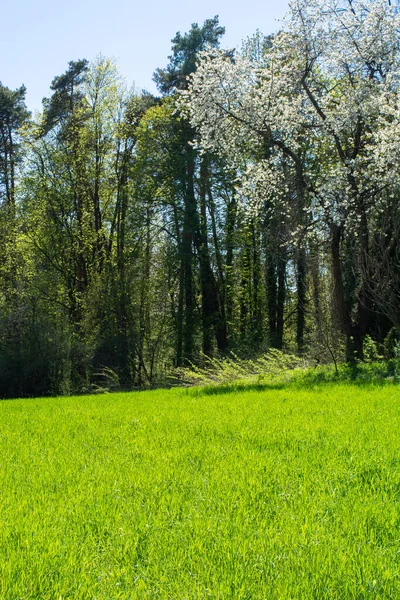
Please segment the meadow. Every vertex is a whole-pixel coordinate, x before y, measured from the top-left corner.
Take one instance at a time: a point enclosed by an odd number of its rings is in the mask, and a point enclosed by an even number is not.
[[[350,382],[303,385],[292,383],[248,384],[59,398],[0,401],[0,599],[5,600],[60,600],[209,599],[228,600],[400,598],[400,387],[392,382],[362,385]]]

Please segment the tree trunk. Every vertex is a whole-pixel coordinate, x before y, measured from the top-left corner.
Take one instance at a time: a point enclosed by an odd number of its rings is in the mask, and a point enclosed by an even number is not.
[[[310,267],[312,283],[312,295],[314,307],[314,315],[316,327],[316,339],[319,346],[323,346],[323,333],[324,329],[323,316],[321,302],[321,287],[319,265],[318,248],[311,245],[311,262]]]
[[[305,318],[306,310],[305,312],[306,298],[306,252],[304,247],[300,247],[298,250],[297,261],[296,279],[297,287],[297,316],[296,339],[298,352],[301,354],[304,349],[304,340]]]
[[[331,225],[331,254],[332,264],[333,286],[333,297],[340,328],[346,338],[346,360],[353,363],[355,359],[355,347],[353,337],[353,327],[349,311],[345,301],[345,297],[342,272],[342,268],[340,256],[340,249],[343,227],[336,225]]]
[[[192,147],[188,144],[186,147],[186,188],[181,249],[182,252],[181,257],[184,281],[184,308],[185,312],[183,330],[183,358],[185,363],[189,363],[193,358],[194,322],[194,302],[193,279],[193,246],[194,238],[197,227],[197,221],[196,202],[194,188],[194,152]]]
[[[283,345],[284,319],[284,310],[286,294],[286,284],[285,280],[286,274],[286,265],[287,263],[285,255],[281,255],[279,258],[277,272],[278,270],[278,282],[277,305],[276,335],[276,349],[282,349]]]
[[[233,258],[234,242],[234,234],[236,222],[237,206],[236,199],[233,197],[228,206],[226,220],[226,302],[226,312],[227,334],[227,341],[232,338],[233,331],[233,316],[234,294]]]
[[[224,307],[220,305],[221,295],[211,264],[208,242],[207,211],[206,210],[206,190],[209,189],[209,178],[208,167],[206,158],[202,158],[200,168],[200,225],[196,244],[199,253],[200,267],[200,275],[202,295],[203,350],[206,355],[211,355],[213,351],[213,334],[215,333],[218,350],[224,353],[227,349],[227,342],[226,321],[224,311]],[[211,203],[212,198],[208,197]]]
[[[259,231],[253,220],[251,224],[252,248],[252,291],[251,314],[251,325],[253,341],[257,347],[260,343],[262,339],[263,318],[261,291],[261,267],[260,248]]]

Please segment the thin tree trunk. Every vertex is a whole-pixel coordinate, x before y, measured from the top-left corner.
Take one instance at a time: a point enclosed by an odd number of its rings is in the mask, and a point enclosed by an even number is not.
[[[331,254],[332,264],[333,286],[333,297],[340,328],[346,338],[346,361],[353,362],[355,358],[354,351],[353,328],[350,314],[347,306],[346,306],[340,255],[340,247],[342,235],[342,227],[337,225],[331,225]]]
[[[200,262],[200,275],[202,294],[203,347],[203,352],[207,355],[211,355],[213,350],[213,338],[215,333],[218,350],[224,352],[227,350],[227,337],[225,313],[223,303],[221,307],[221,294],[213,271],[211,265],[208,242],[208,235],[206,201],[206,190],[209,189],[209,176],[207,158],[202,158],[200,166],[200,224],[198,236],[196,240],[196,245],[198,249]],[[222,277],[222,263],[220,266]],[[212,197],[208,199],[212,202]]]
[[[226,285],[225,289],[226,297],[226,312],[227,334],[227,341],[232,338],[233,328],[233,316],[234,294],[233,258],[234,242],[234,234],[236,222],[237,208],[236,199],[233,197],[227,208],[226,225]]]
[[[276,347],[277,341],[277,276],[276,263],[274,257],[269,254],[267,256],[266,272],[267,302],[269,342],[272,347]]]
[[[305,311],[306,301],[306,252],[304,247],[298,249],[296,278],[297,282],[297,316],[296,339],[298,352],[301,354],[304,349],[304,339],[305,319],[306,309]]]
[[[285,256],[281,255],[279,258],[277,270],[278,278],[277,303],[276,337],[276,348],[282,349],[283,345],[284,319],[284,310],[286,294],[286,285],[285,281],[286,275],[286,266],[287,262]]]
[[[186,187],[184,213],[181,252],[184,277],[184,307],[185,311],[183,331],[183,358],[186,363],[192,361],[193,357],[194,325],[194,301],[193,278],[193,246],[194,238],[197,227],[197,223],[196,202],[194,188],[194,152],[191,146],[187,144],[186,151],[186,159],[187,163],[186,170]]]
[[[321,287],[319,265],[318,248],[312,246],[311,255],[311,260],[310,267],[312,283],[312,295],[314,307],[314,313],[316,329],[316,339],[319,346],[323,346],[323,335],[324,327],[321,302]]]

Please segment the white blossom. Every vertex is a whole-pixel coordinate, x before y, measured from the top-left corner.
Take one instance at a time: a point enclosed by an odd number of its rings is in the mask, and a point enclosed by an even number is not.
[[[188,91],[182,93],[178,101],[179,109],[185,111],[199,135],[197,142],[201,149],[214,152],[224,157],[239,172],[241,196],[253,207],[261,203],[261,196],[273,194],[280,200],[285,190],[282,184],[282,158],[293,168],[301,160],[308,203],[312,214],[326,223],[342,223],[355,218],[361,204],[366,212],[376,206],[376,196],[382,186],[399,186],[400,158],[400,112],[399,108],[400,60],[399,40],[400,20],[398,7],[385,0],[292,0],[282,31],[274,37],[271,47],[261,51],[259,41],[255,52],[245,46],[242,54],[210,49],[200,54],[197,71],[191,76]]]

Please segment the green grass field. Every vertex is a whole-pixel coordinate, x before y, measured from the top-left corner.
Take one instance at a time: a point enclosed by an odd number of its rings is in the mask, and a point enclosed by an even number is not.
[[[214,599],[227,600],[400,598],[400,387],[390,382],[384,385],[324,384],[307,388],[297,384],[187,389],[68,398],[6,401],[0,403],[0,600],[130,599]]]

